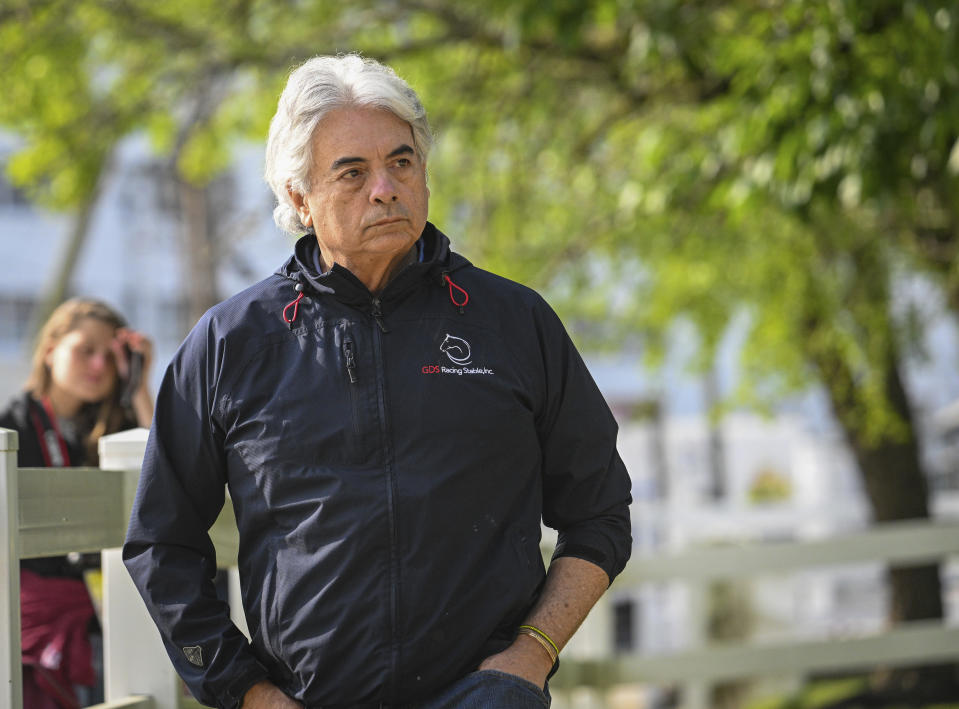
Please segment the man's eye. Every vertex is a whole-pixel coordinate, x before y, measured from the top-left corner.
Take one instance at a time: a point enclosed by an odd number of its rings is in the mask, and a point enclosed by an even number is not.
[[[411,165],[412,163],[410,159],[408,158],[401,158],[396,162],[397,166],[402,167],[407,167]]]
[[[344,172],[341,177],[349,179],[354,179],[360,176],[361,172],[357,169],[351,169]]]

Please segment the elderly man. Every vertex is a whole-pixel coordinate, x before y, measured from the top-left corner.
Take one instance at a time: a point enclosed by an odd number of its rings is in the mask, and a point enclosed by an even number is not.
[[[170,364],[163,381],[123,556],[180,674],[200,701],[222,707],[541,707],[549,705],[547,682],[558,654],[630,555],[629,479],[615,448],[617,426],[557,317],[534,291],[476,268],[450,249],[448,238],[429,222],[426,159],[433,139],[416,93],[383,64],[351,56],[313,58],[292,73],[270,128],[265,173],[278,201],[274,216],[281,229],[302,235],[291,258],[274,275],[215,307],[200,320]],[[228,486],[239,529],[242,599],[252,641],[241,635],[214,590],[215,557],[208,531],[224,503],[224,486]],[[541,521],[558,530],[558,543],[547,574],[539,550]]]

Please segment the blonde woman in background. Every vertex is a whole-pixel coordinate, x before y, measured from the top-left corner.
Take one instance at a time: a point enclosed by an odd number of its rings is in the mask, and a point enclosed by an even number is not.
[[[100,301],[79,298],[67,301],[57,308],[40,331],[26,388],[0,412],[0,427],[19,431],[18,467],[97,466],[99,437],[136,426],[150,427],[154,404],[146,383],[152,359],[152,343],[142,334],[128,329],[122,315]],[[83,558],[53,557],[21,560],[22,645],[24,662],[24,709],[74,709],[83,703],[101,701],[100,679],[95,668],[89,633],[99,634],[93,606],[83,578],[84,569],[98,568],[99,554]]]

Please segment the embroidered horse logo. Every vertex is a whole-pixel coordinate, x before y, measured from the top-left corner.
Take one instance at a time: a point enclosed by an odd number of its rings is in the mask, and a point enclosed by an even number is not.
[[[466,340],[447,334],[440,346],[440,350],[446,354],[450,361],[457,365],[465,365],[470,363],[471,351],[470,345]]]

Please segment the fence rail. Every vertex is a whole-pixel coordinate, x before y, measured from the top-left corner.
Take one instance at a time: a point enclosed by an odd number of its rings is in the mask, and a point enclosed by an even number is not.
[[[19,559],[81,551],[102,550],[104,655],[106,702],[99,709],[182,709],[196,704],[185,695],[152,622],[122,564],[119,547],[124,539],[147,433],[140,429],[101,439],[101,468],[17,470],[17,433],[0,429],[0,513],[5,512],[0,531],[0,706],[22,708],[19,603]],[[570,652],[551,684],[558,696],[578,686],[602,691],[624,683],[680,684],[684,687],[683,702],[688,709],[705,707],[711,682],[773,674],[799,674],[824,670],[859,670],[881,665],[902,665],[959,660],[959,628],[928,622],[902,625],[872,636],[720,645],[707,645],[704,630],[693,634],[693,645],[683,652],[655,655],[637,653],[592,659]],[[617,591],[648,583],[682,581],[689,585],[692,611],[703,627],[706,589],[711,580],[778,574],[839,564],[870,562],[901,564],[932,562],[959,555],[959,524],[929,521],[889,524],[853,534],[801,542],[749,544],[695,549],[671,556],[634,558],[616,582]],[[220,567],[232,567],[236,562],[237,536],[231,505],[227,504],[212,531]],[[231,602],[239,628],[246,630],[236,597],[238,585],[236,571],[231,569]],[[587,626],[604,617],[601,611],[587,620]]]
[[[769,675],[799,675],[822,671],[859,671],[881,666],[903,666],[959,660],[959,629],[937,621],[902,624],[870,636],[851,636],[769,642],[707,643],[705,629],[707,584],[718,579],[737,579],[794,572],[845,564],[868,562],[902,565],[936,562],[959,554],[959,523],[926,520],[889,523],[859,532],[808,541],[752,543],[692,549],[675,555],[633,558],[616,583],[618,590],[648,583],[683,581],[689,586],[694,627],[691,647],[685,651],[651,655],[634,653],[611,658],[566,660],[554,683],[561,690],[585,685],[602,690],[624,683],[678,684],[684,688],[683,706],[692,709],[707,707],[709,685],[720,681]]]

